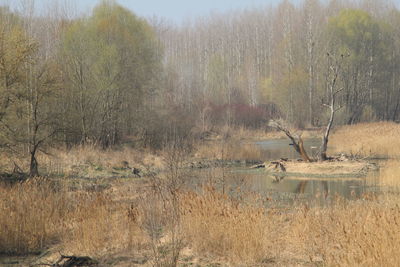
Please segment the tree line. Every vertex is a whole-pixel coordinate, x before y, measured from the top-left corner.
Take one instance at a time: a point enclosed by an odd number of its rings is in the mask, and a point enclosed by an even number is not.
[[[329,101],[329,62],[332,55],[337,57],[346,56],[346,62],[340,74],[339,84],[344,89],[339,97],[340,105],[344,106],[338,117],[338,122],[342,124],[351,124],[363,121],[376,120],[398,120],[400,95],[399,78],[399,32],[400,14],[393,2],[384,0],[332,1],[305,0],[296,6],[287,0],[283,0],[276,6],[232,12],[194,19],[182,26],[175,26],[161,20],[153,20],[152,25],[156,28],[165,49],[165,70],[169,73],[167,87],[173,102],[200,113],[214,104],[231,106],[238,103],[254,107],[262,107],[271,115],[277,115],[300,127],[325,125],[330,113],[324,109],[322,103]]]
[[[21,7],[15,11],[5,5],[0,8],[0,146],[4,149],[20,153],[28,152],[31,158],[31,173],[37,173],[36,154],[48,144],[71,146],[79,144],[94,143],[106,148],[130,139],[136,145],[158,148],[173,135],[187,136],[213,130],[215,126],[265,127],[267,119],[282,118],[299,127],[315,127],[326,125],[331,115],[323,104],[330,103],[332,95],[330,91],[332,59],[342,58],[342,62],[336,83],[335,103],[339,107],[335,123],[348,124],[374,120],[399,120],[400,104],[400,13],[393,2],[384,0],[333,0],[329,1],[305,0],[296,6],[287,0],[283,0],[276,6],[234,11],[195,18],[179,26],[157,16],[145,20],[112,0],[102,0],[88,15],[76,16],[68,1],[52,1],[46,12],[36,15],[33,0],[21,1]]]

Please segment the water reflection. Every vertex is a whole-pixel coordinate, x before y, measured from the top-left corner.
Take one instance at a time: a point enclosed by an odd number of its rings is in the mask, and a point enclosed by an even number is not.
[[[226,193],[231,194],[238,191],[245,192],[253,192],[261,195],[268,196],[276,200],[286,202],[302,200],[309,200],[318,201],[322,204],[328,203],[333,199],[337,197],[342,197],[348,199],[358,199],[369,193],[376,193],[380,191],[379,180],[379,173],[371,173],[365,178],[326,178],[304,177],[304,178],[285,176],[282,174],[271,175],[264,169],[232,168],[214,168],[216,169],[199,170],[194,181],[193,179],[191,184],[198,188],[202,185],[206,184],[210,184]],[[285,139],[276,139],[259,142],[256,143],[262,148],[265,161],[270,161],[282,158],[287,158],[294,159],[299,157],[293,149],[289,146],[290,142]],[[305,148],[311,153],[311,148],[320,145],[320,139],[305,139]]]
[[[291,142],[287,139],[273,139],[269,140],[261,141],[255,143],[262,149],[262,154],[265,160],[274,160],[284,158],[294,159],[299,157],[295,150],[290,145]],[[304,146],[309,155],[314,156],[314,152],[313,147],[319,147],[321,144],[321,140],[317,138],[313,138],[309,139],[304,139]]]
[[[257,173],[253,172],[251,178],[254,184],[252,189],[260,193],[271,191],[291,193],[303,195],[310,197],[320,196],[326,198],[329,196],[341,196],[347,198],[359,197],[368,192],[374,192],[379,189],[378,184],[377,174],[372,173],[369,177],[363,179],[357,178],[341,178],[333,179],[331,178],[327,179],[309,178],[285,177],[277,184],[275,177],[270,176],[265,172],[261,171]]]
[[[379,191],[379,174],[375,173],[371,173],[367,178],[329,178],[325,179],[319,178],[303,178],[284,176],[278,177],[270,175],[265,169],[251,170],[243,168],[217,168],[200,171],[192,185],[198,188],[205,184],[211,185],[227,193],[237,192],[239,190],[242,192],[251,192],[281,200],[286,200],[316,199],[322,203],[330,200],[339,196],[348,199],[357,199],[368,193]]]

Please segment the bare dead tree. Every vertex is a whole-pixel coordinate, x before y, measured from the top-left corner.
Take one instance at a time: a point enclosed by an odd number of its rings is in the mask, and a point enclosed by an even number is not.
[[[300,135],[296,134],[294,134],[290,131],[288,126],[287,125],[286,126],[284,121],[280,120],[279,121],[271,120],[268,125],[271,127],[283,132],[284,132],[287,137],[292,141],[292,145],[296,151],[298,153],[299,153],[302,158],[305,162],[311,162],[313,161],[308,155],[304,147],[303,141],[301,137],[301,133]]]
[[[328,54],[328,71],[327,75],[328,87],[328,96],[329,104],[323,103],[323,105],[329,109],[330,115],[329,120],[322,138],[322,142],[320,154],[320,160],[324,161],[328,159],[327,152],[329,137],[334,121],[336,113],[343,107],[341,105],[337,106],[336,101],[337,96],[344,88],[337,89],[338,78],[340,74],[343,62],[346,56],[342,54],[338,57],[329,53]]]

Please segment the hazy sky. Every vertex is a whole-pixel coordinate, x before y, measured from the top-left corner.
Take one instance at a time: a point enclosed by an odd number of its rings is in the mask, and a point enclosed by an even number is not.
[[[159,17],[164,17],[178,23],[187,18],[202,15],[207,15],[214,11],[215,12],[222,12],[234,9],[258,7],[279,3],[282,0],[117,0],[117,2],[131,10],[138,15],[144,17],[148,17],[156,14]],[[93,6],[97,4],[100,0],[76,0],[79,11],[90,11]],[[294,3],[298,3],[301,0],[290,0]],[[46,0],[35,0],[39,2]]]
[[[278,4],[282,0],[117,0],[118,3],[128,8],[138,15],[144,17],[149,17],[154,15],[166,18],[174,22],[179,23],[183,21],[187,18],[195,17],[203,15],[207,15],[213,12],[223,12],[237,9],[250,8],[254,8]],[[92,8],[100,1],[98,0],[69,0],[75,2],[79,13],[89,13]],[[36,4],[39,9],[46,5],[53,0],[35,0]],[[13,6],[13,5],[22,0],[0,0],[0,4],[3,2],[7,2]],[[289,0],[293,3],[299,3],[303,0]],[[400,0],[394,0],[396,4],[400,3]]]

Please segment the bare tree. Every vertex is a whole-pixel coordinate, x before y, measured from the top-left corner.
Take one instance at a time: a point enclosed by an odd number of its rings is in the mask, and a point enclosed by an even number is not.
[[[295,134],[291,132],[291,131],[284,121],[282,120],[276,121],[272,120],[269,122],[269,126],[274,128],[285,133],[288,138],[292,141],[292,145],[296,151],[296,152],[300,154],[302,158],[305,162],[311,162],[313,161],[308,155],[304,147],[303,141],[301,137],[301,134]]]
[[[320,156],[320,160],[324,161],[328,159],[327,152],[329,137],[334,121],[335,115],[342,107],[341,105],[337,106],[337,96],[344,88],[337,89],[338,78],[340,74],[343,62],[346,56],[342,54],[338,57],[329,53],[328,54],[328,71],[327,75],[328,89],[328,94],[329,92],[328,98],[329,104],[323,103],[323,105],[329,109],[330,114],[328,123],[322,139],[322,142]]]

